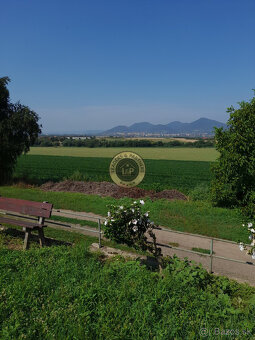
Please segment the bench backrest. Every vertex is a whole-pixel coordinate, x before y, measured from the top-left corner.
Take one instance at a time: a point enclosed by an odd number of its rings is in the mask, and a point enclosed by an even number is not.
[[[48,218],[51,216],[52,208],[53,205],[49,203],[43,203],[24,200],[10,198],[0,197],[0,208],[1,210],[14,212],[20,213],[26,215]]]

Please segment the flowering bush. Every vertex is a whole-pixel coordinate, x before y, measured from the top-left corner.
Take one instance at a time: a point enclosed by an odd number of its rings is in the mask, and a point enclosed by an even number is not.
[[[253,224],[249,222],[247,225],[247,228],[249,232],[250,233],[249,238],[251,241],[251,247],[247,252],[247,254],[251,255],[253,260],[254,258],[255,260],[255,229],[253,228]],[[239,245],[240,250],[242,251],[247,250],[247,249],[246,245],[242,242],[240,242]],[[246,224],[243,224],[243,228],[245,225]]]
[[[138,201],[140,202],[135,201],[131,204],[118,206],[112,204],[109,208],[108,215],[105,222],[105,228],[104,232],[104,236],[119,243],[127,244],[127,245],[136,248],[134,249],[148,250],[156,256],[160,254],[160,248],[157,248],[156,243],[156,239],[155,235],[152,230],[155,228],[154,223],[149,218],[149,211],[143,212],[141,208],[146,203],[142,200]],[[149,243],[146,235],[146,231],[150,237],[151,236],[153,241]]]

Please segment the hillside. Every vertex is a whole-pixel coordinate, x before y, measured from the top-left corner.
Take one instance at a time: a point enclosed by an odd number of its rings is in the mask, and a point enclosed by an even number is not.
[[[160,124],[155,125],[147,122],[136,123],[128,127],[123,125],[114,127],[111,129],[101,133],[101,135],[107,136],[112,135],[135,135],[139,134],[156,135],[189,135],[193,136],[214,135],[214,127],[221,127],[226,128],[226,124],[222,123],[218,121],[205,118],[201,118],[191,123],[183,123],[178,121],[174,121],[166,125]]]

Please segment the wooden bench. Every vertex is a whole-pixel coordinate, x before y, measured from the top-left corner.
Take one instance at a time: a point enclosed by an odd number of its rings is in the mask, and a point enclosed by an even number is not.
[[[0,216],[0,225],[2,223],[14,225],[23,227],[23,231],[25,232],[24,243],[23,249],[28,249],[31,236],[31,230],[37,230],[38,232],[39,242],[41,247],[45,246],[45,241],[43,228],[47,226],[44,223],[45,218],[49,218],[51,215],[53,205],[47,202],[43,202],[43,203],[24,200],[10,198],[0,197],[0,208],[5,214],[13,217],[4,217]],[[37,217],[37,220],[34,220],[30,217],[31,222],[23,219],[25,218],[29,219],[29,217],[23,215],[27,215]],[[16,215],[12,212],[17,213],[22,215]]]

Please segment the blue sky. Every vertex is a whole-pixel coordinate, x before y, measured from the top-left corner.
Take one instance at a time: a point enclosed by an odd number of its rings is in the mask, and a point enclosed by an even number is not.
[[[44,132],[80,131],[95,129],[107,129],[117,125],[130,125],[136,122],[146,121],[165,124],[175,120],[190,122],[201,117],[205,117],[225,122],[228,118],[226,108],[242,100],[249,100],[253,95],[252,89],[255,88],[255,0],[247,0],[93,0],[89,1],[41,0],[0,0],[0,23],[1,33],[0,76],[8,76],[12,79],[9,87],[12,101],[20,100],[40,115]]]

